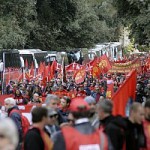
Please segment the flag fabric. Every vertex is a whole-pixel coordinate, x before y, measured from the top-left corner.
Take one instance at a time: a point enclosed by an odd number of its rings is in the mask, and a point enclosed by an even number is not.
[[[47,80],[47,75],[46,66],[44,62],[43,65],[44,69],[43,72],[43,76],[42,83],[45,88]]]
[[[130,98],[134,100],[135,100],[136,85],[136,81],[137,73],[135,69],[134,71],[132,71],[125,81],[114,95],[112,98],[113,104],[114,102],[113,114],[116,115],[120,115],[125,116],[126,112],[126,108],[128,101]]]
[[[114,83],[110,83],[112,84],[107,84],[107,88],[106,97],[107,98],[111,99],[113,97],[114,93]]]
[[[83,68],[79,69],[74,75],[74,79],[76,84],[79,84],[83,82],[85,78],[86,74],[86,71],[84,66]]]
[[[102,73],[107,73],[111,68],[112,67],[109,60],[107,59],[109,58],[105,55],[104,55],[100,57],[98,62],[98,66],[100,69]]]
[[[23,79],[23,74],[22,72],[18,79],[18,82],[21,82]]]
[[[28,72],[25,72],[25,77],[30,83],[30,76]]]
[[[25,61],[25,68],[28,69],[29,67],[27,59]]]
[[[48,81],[50,81],[51,80],[50,75],[50,69],[51,67],[49,62],[48,65],[48,69],[47,67],[48,77]]]
[[[38,70],[38,74],[42,75],[43,74],[44,66],[42,62],[40,62],[39,69]]]
[[[30,77],[34,77],[34,66],[32,61],[30,72]]]
[[[146,62],[147,71],[148,70],[150,70],[150,58],[148,58]]]
[[[10,82],[11,78],[10,68],[9,70],[8,68],[8,81],[7,79],[6,84],[8,84]]]
[[[95,78],[99,78],[100,74],[103,73],[107,73],[109,69],[110,70],[111,69],[111,65],[106,55],[104,55],[98,58],[95,58],[95,60],[91,62],[93,63],[91,63],[93,67],[92,68],[92,74],[94,78],[97,77]]]
[[[55,59],[52,63],[50,70],[50,78],[53,79],[55,74],[55,69],[56,71],[57,63]]]

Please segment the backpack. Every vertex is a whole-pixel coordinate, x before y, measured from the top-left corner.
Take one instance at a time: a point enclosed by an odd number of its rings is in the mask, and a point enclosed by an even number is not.
[[[19,110],[15,109],[14,109],[10,112],[9,116],[13,113],[18,113],[21,117],[21,121],[22,127],[23,139],[26,134],[30,126],[29,119],[28,121],[27,117],[23,116]]]

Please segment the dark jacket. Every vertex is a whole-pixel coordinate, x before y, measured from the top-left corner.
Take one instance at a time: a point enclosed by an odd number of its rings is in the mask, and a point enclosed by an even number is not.
[[[67,117],[64,117],[60,111],[59,109],[57,110],[58,116],[58,123],[59,125],[65,122],[67,122]]]
[[[66,150],[66,146],[65,141],[63,135],[61,131],[57,132],[52,138],[52,139],[54,143],[54,145],[53,150]],[[95,130],[94,127],[92,127],[90,122],[86,122],[78,124],[77,125],[76,123],[74,127],[80,132],[84,134],[88,134],[87,135],[92,133],[96,131]],[[109,144],[109,148],[110,146],[109,150],[113,150],[111,146],[111,144]]]
[[[133,124],[130,120],[126,118],[127,119],[125,119],[127,123],[126,138],[126,150],[139,150],[141,148],[146,147],[146,138],[144,134],[143,126],[138,124]]]
[[[100,121],[100,127],[104,128],[104,131],[108,137],[109,137],[112,144],[115,150],[122,150],[123,146],[125,142],[125,135],[126,123],[122,117],[120,116],[115,116],[117,117],[111,116],[109,116],[103,120]]]
[[[44,143],[42,138],[38,129],[34,128],[32,129],[30,129],[27,133],[24,140],[24,150],[44,150]]]
[[[56,125],[46,125],[44,128],[44,130],[50,137],[55,133],[59,131],[60,131],[60,127]]]
[[[8,109],[8,115],[14,122],[16,124],[19,136],[19,142],[22,142],[22,135],[23,137],[22,128],[21,115],[18,113],[16,112],[10,113],[15,109],[19,110],[18,106],[14,106],[13,108]]]

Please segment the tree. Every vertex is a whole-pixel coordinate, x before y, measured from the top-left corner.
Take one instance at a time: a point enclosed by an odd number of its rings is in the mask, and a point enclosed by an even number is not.
[[[12,48],[21,48],[25,46],[26,40],[30,35],[30,33],[34,28],[36,20],[36,16],[35,1],[33,0],[0,0],[1,5],[0,6],[0,29],[1,27],[0,34],[0,38],[1,36],[0,43],[0,47],[3,48],[11,49]]]
[[[131,31],[130,34],[130,38],[134,38],[135,39],[135,43],[144,44],[148,44],[150,41],[150,6],[149,0],[114,0],[114,2],[116,5],[118,9],[118,16],[125,26],[129,27]]]

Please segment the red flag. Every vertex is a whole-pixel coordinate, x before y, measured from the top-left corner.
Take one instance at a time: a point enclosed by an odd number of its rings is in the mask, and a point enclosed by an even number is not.
[[[43,73],[43,77],[42,82],[43,86],[46,86],[47,79],[46,72],[46,66],[44,62],[43,65],[44,68]]]
[[[114,84],[112,82],[111,84],[107,84],[107,88],[106,97],[110,99],[113,97],[114,91]]]
[[[93,60],[88,63],[88,66],[93,66],[97,63],[98,59],[98,57],[95,57]]]
[[[28,62],[26,58],[25,63],[25,68],[29,69],[28,68]]]
[[[11,77],[10,73],[10,69],[8,69],[8,80],[6,82],[7,85],[11,79],[10,75]]]
[[[22,72],[18,79],[18,82],[21,82],[23,79],[23,74]]]
[[[52,80],[54,78],[55,72],[57,65],[57,63],[55,59],[52,63],[50,70],[50,75]]]
[[[76,84],[82,83],[84,81],[86,74],[85,68],[86,67],[82,68],[75,73],[74,76],[74,77]]]
[[[92,67],[92,76],[95,78],[99,78],[100,76],[101,71],[97,64],[96,65]]]
[[[34,77],[34,66],[32,61],[30,72],[30,77]]]
[[[42,75],[44,69],[43,64],[41,61],[40,63],[38,71],[39,72],[37,73]]]
[[[29,82],[30,80],[30,76],[28,72],[25,72],[25,77]]]
[[[115,115],[119,115],[117,114],[124,116],[125,116],[126,106],[129,99],[130,98],[132,98],[134,101],[135,97],[136,87],[136,81],[137,73],[134,69],[134,71],[132,71],[130,75],[118,90],[114,95],[112,99],[114,103],[113,114]]]
[[[50,68],[50,63],[48,63],[47,70],[48,81],[50,81],[51,80],[50,75],[50,70],[51,66]]]
[[[148,58],[146,62],[147,71],[148,70],[150,70],[150,58]]]
[[[99,59],[101,60],[98,61],[98,65],[101,71],[101,72],[106,73],[110,70],[112,66],[111,65],[109,61],[107,56],[105,55],[101,56]]]

